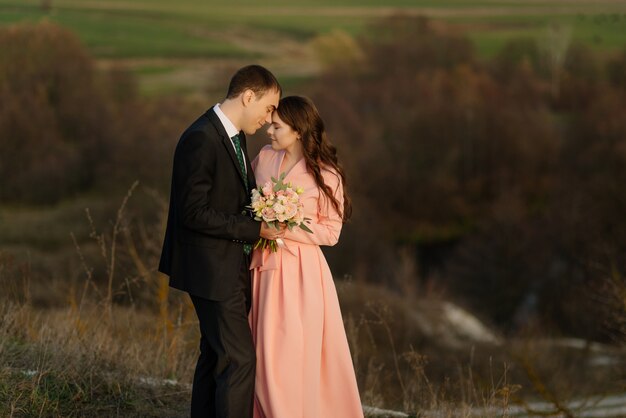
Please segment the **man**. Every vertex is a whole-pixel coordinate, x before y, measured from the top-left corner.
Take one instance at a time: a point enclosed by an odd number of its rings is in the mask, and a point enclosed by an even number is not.
[[[260,237],[276,240],[285,233],[252,219],[244,207],[250,203],[250,190],[256,186],[247,151],[245,134],[252,134],[266,123],[271,122],[271,115],[278,105],[282,87],[267,69],[257,65],[241,68],[231,79],[226,99],[197,119],[182,135],[175,150],[167,228],[159,267],[160,271],[170,276],[170,286],[189,293],[197,314],[201,331],[200,354],[194,375],[191,406],[191,417],[244,418],[251,417],[254,392],[255,352],[247,317],[251,305],[249,265],[250,245]]]

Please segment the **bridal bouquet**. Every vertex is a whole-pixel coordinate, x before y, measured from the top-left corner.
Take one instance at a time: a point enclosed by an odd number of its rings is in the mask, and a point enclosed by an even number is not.
[[[289,183],[284,183],[285,173],[282,173],[278,179],[272,178],[263,185],[251,191],[251,205],[248,207],[253,210],[255,220],[260,221],[264,221],[269,225],[279,229],[280,223],[286,223],[287,227],[291,231],[294,227],[298,227],[312,234],[312,232],[305,223],[311,220],[304,217],[304,210],[303,205],[300,201],[300,196],[304,190],[299,187],[295,188]],[[284,245],[281,240],[268,240],[261,237],[254,246],[254,249],[260,248],[263,249],[268,248],[273,252],[277,251],[278,246]]]

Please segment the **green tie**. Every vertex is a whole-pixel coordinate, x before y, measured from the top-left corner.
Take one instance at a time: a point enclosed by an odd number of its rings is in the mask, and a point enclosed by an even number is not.
[[[233,142],[235,148],[236,154],[244,180],[245,188],[247,193],[249,192],[249,188],[247,180],[245,165],[242,151],[240,141],[239,135],[236,135],[231,138]],[[252,248],[252,244],[244,244],[244,253],[247,255],[251,253]]]
[[[231,138],[235,147],[236,155],[240,166],[241,172],[245,180],[246,179],[247,180],[246,175],[246,170],[242,151],[240,142],[239,135],[236,135]],[[244,180],[246,191],[247,193],[248,191],[248,185],[246,180],[245,182]]]

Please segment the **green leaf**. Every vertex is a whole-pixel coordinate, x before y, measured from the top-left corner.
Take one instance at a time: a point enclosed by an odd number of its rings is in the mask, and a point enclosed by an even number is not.
[[[304,230],[309,233],[313,233],[313,231],[304,223],[299,224],[300,228]]]
[[[282,172],[284,173],[281,173],[278,180],[272,178],[272,180],[275,184],[272,191],[276,192],[280,190],[286,190],[288,186],[284,184],[283,180],[286,176],[286,173]]]

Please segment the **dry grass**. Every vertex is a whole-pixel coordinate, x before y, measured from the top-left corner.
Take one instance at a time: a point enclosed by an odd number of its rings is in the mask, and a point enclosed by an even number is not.
[[[592,407],[595,400],[611,395],[623,393],[626,381],[626,371],[621,367],[626,361],[626,351],[617,346],[611,346],[572,339],[538,338],[535,332],[500,339],[500,343],[466,342],[463,346],[451,347],[445,335],[426,336],[423,329],[424,317],[429,325],[445,324],[432,307],[439,303],[435,294],[428,297],[399,296],[379,287],[357,282],[343,282],[338,288],[355,367],[364,404],[411,412],[418,416],[508,416],[508,410],[522,411],[531,416],[539,413],[538,405],[542,407],[540,415],[576,416]],[[572,404],[573,398],[581,401]]]
[[[18,262],[8,254],[0,252],[0,279],[6,288],[0,303],[0,416],[90,417],[115,416],[185,416],[190,392],[191,375],[197,354],[197,323],[191,302],[181,294],[170,296],[166,278],[146,267],[146,263],[154,264],[154,249],[142,244],[142,255],[138,251],[136,242],[148,237],[144,234],[134,237],[124,212],[135,187],[135,183],[125,196],[109,229],[98,231],[87,209],[86,217],[91,229],[91,237],[99,250],[87,257],[73,235],[78,258],[83,271],[79,281],[70,285],[57,282],[48,285],[48,294],[63,295],[63,300],[53,302],[54,308],[40,308],[33,303],[30,271],[27,264]],[[126,265],[135,265],[138,273],[132,276],[119,271],[120,258],[124,259]],[[152,303],[136,303],[130,289],[142,288],[143,297],[152,299]],[[42,294],[42,282],[36,281],[36,293]],[[169,378],[170,384],[159,384]],[[105,268],[93,268],[94,263]]]
[[[179,312],[165,323],[155,320],[154,313],[125,307],[113,307],[111,319],[101,305],[83,305],[81,309],[74,303],[66,308],[39,310],[26,303],[16,304],[5,300],[0,303],[0,310],[3,320],[0,329],[0,416],[172,416],[170,407],[184,406],[190,390],[184,383],[190,380],[190,370],[196,356],[195,345],[187,344],[194,339],[195,323],[188,318],[186,306],[180,306]],[[183,383],[159,387],[142,384],[141,377],[176,380]]]
[[[70,297],[64,308],[36,308],[25,298],[19,301],[2,298],[0,305],[0,416],[89,417],[113,416],[170,417],[186,416],[199,336],[194,312],[186,297],[162,294],[166,302],[152,308],[114,304],[110,307],[92,297],[81,300]],[[581,357],[572,353],[570,358],[563,358],[564,351],[543,347],[539,344],[509,343],[504,347],[475,346],[466,357],[461,351],[454,353],[415,337],[409,323],[402,321],[399,298],[394,305],[385,305],[384,297],[363,307],[361,317],[354,314],[355,307],[345,298],[345,289],[342,293],[346,314],[346,328],[351,345],[363,403],[376,407],[407,411],[413,416],[462,417],[475,416],[476,408],[482,408],[483,417],[502,417],[515,404],[523,403],[524,399],[541,398],[549,402],[564,416],[573,416],[564,401],[568,399],[568,386],[577,385],[574,376],[584,376],[584,370],[572,371],[565,376],[558,363],[580,364]],[[350,293],[382,291],[362,284],[350,285]],[[156,382],[169,379],[173,384],[147,385],[146,378]],[[406,341],[413,341],[416,346],[407,348]],[[546,363],[536,361],[543,356]]]
[[[170,303],[166,318],[159,312],[129,307],[114,306],[110,309],[102,304],[85,303],[71,303],[64,309],[37,309],[26,303],[16,303],[5,300],[0,303],[0,313],[3,319],[0,329],[0,416],[90,417],[113,416],[151,416],[160,417],[185,416],[188,406],[193,368],[197,354],[198,332],[193,309],[183,300],[174,310]],[[426,371],[427,360],[423,355],[413,352],[393,353],[393,364],[384,364],[385,356],[375,355],[367,358],[357,353],[355,359],[359,373],[363,376],[361,388],[364,404],[410,411],[437,411],[438,416],[468,416],[472,405],[506,406],[510,394],[515,388],[500,379],[494,383],[493,389],[486,392],[478,389],[470,368],[461,372],[460,382],[441,385],[430,381]],[[347,329],[350,334],[373,331],[367,323],[355,324],[348,321]],[[461,402],[455,401],[446,391],[454,391],[462,386],[466,392]],[[171,380],[176,384],[154,386],[145,384],[146,377],[156,381]],[[402,399],[400,404],[390,403],[389,388],[397,392],[394,399]],[[367,353],[372,348],[363,347]]]
[[[0,280],[5,290],[0,300],[0,417],[92,417],[113,416],[136,417],[181,417],[187,415],[193,370],[198,353],[199,334],[194,310],[188,298],[179,292],[170,293],[166,277],[155,272],[162,218],[149,228],[139,227],[127,219],[125,209],[134,189],[134,185],[123,199],[115,218],[104,231],[99,231],[92,218],[86,216],[97,251],[85,254],[80,243],[75,241],[81,280],[69,285],[57,282],[45,286],[41,280],[32,281],[28,265],[15,261],[9,254],[0,252]],[[507,416],[510,408],[529,399],[541,399],[550,403],[555,413],[573,416],[564,400],[610,389],[610,385],[600,383],[623,375],[579,367],[594,353],[542,345],[529,338],[505,341],[502,345],[468,344],[459,350],[444,346],[443,339],[425,336],[419,329],[416,312],[434,324],[439,311],[434,308],[442,297],[440,292],[424,290],[403,286],[404,297],[362,282],[340,282],[338,288],[363,403],[375,407],[407,411],[413,416],[462,417],[476,416],[476,408],[481,408],[480,416]],[[43,308],[33,301],[32,293],[41,295],[44,291],[59,299]],[[399,283],[409,283],[416,269],[400,263]],[[162,201],[156,207],[165,212]]]
[[[468,347],[472,352],[468,360],[463,353],[456,353],[424,337],[412,322],[411,309],[404,300],[381,289],[361,283],[345,283],[338,287],[345,318],[345,324],[359,383],[363,403],[405,411],[420,417],[472,417],[472,409],[477,407],[486,408],[485,417],[505,416],[513,395],[520,389],[519,385],[510,382],[506,363],[490,359],[486,365],[474,359],[474,349]],[[359,300],[368,301],[362,304]]]

